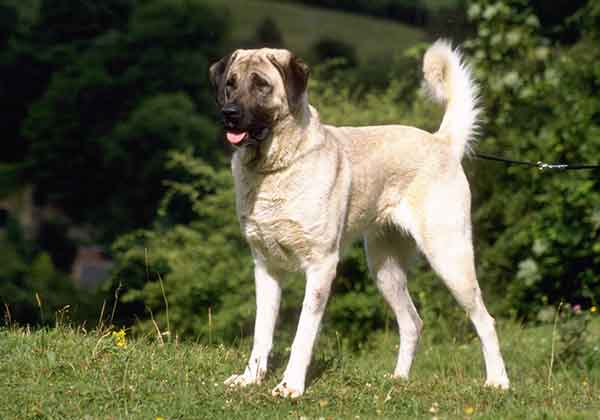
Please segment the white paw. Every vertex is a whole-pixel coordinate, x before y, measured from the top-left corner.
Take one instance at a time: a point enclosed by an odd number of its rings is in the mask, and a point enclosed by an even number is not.
[[[407,380],[409,379],[409,375],[408,373],[404,371],[399,371],[397,370],[391,375],[392,379]]]
[[[485,383],[486,388],[487,387],[494,388],[502,390],[508,390],[510,387],[508,378],[504,377],[504,378],[491,379],[487,379]]]
[[[295,386],[285,380],[280,383],[272,390],[272,396],[277,397],[289,398],[294,399],[300,397],[304,392],[304,386],[297,385]]]
[[[224,381],[224,386],[235,387],[243,387],[254,384],[260,384],[265,373],[261,374],[257,373],[253,373],[247,370],[244,374],[234,374]]]

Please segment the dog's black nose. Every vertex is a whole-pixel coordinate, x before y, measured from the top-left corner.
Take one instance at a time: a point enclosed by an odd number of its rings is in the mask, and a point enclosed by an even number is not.
[[[222,114],[225,120],[225,121],[233,123],[239,122],[241,118],[241,108],[237,105],[233,103],[229,103],[231,104],[226,104],[222,109]]]

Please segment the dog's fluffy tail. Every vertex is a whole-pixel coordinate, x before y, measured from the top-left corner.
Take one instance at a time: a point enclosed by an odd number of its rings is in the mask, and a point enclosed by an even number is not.
[[[478,106],[478,87],[472,77],[471,72],[467,64],[463,62],[461,52],[457,49],[453,49],[449,41],[443,40],[437,40],[425,53],[423,65],[424,77],[428,88],[433,98],[446,106],[445,114],[437,134],[450,137],[455,154],[460,158],[469,150],[469,144],[474,140],[478,126],[478,116],[481,110]]]

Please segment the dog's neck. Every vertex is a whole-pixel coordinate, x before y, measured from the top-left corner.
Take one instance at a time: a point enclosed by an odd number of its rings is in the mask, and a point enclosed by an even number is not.
[[[261,174],[275,173],[286,169],[303,156],[318,147],[317,140],[323,138],[312,132],[321,128],[318,112],[305,101],[294,115],[290,114],[279,120],[272,130],[271,135],[257,146],[244,148],[237,151],[245,170]]]

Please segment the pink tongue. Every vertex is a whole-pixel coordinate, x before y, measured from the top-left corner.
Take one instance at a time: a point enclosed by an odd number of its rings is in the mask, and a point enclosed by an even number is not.
[[[237,133],[232,132],[228,131],[226,134],[227,140],[232,144],[237,144],[244,140],[247,136],[247,132]]]

